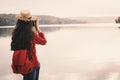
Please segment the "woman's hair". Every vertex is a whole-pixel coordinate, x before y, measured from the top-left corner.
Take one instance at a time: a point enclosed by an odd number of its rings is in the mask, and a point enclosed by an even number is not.
[[[11,49],[11,50],[15,50],[24,49],[30,50],[30,46],[31,48],[30,44],[32,37],[33,39],[34,32],[32,31],[33,25],[33,21],[27,21],[19,20],[18,18],[16,25],[17,26],[13,29],[12,36]]]

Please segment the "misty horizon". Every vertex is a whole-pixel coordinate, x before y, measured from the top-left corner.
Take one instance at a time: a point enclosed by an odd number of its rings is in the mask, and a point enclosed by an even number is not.
[[[54,0],[35,0],[37,1],[29,0],[24,0],[26,1],[18,0],[13,0],[8,2],[8,0],[2,0],[0,4],[0,13],[14,13],[18,14],[21,10],[27,9],[31,11],[32,14],[37,15],[37,14],[42,15],[52,15],[58,17],[72,17],[89,16],[119,16],[120,14],[120,4],[119,6],[120,1],[118,0],[90,0],[91,1],[85,0],[56,0],[58,1]]]

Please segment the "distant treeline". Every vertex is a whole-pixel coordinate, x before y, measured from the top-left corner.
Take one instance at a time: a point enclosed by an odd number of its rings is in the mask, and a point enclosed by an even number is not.
[[[60,18],[52,16],[44,15],[34,15],[37,16],[40,22],[40,24],[72,24],[83,23],[87,23],[84,21],[75,20],[71,19],[65,18]],[[0,14],[0,26],[10,26],[15,25],[16,21],[17,21],[15,17],[17,15],[15,14]]]
[[[116,23],[120,23],[120,17],[118,17],[115,21]]]

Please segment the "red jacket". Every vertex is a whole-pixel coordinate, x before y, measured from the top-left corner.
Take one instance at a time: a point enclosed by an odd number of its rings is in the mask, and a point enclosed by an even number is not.
[[[11,67],[12,65],[13,72],[16,73],[26,74],[30,72],[31,72],[32,68],[35,67],[40,67],[40,64],[38,60],[36,55],[36,51],[35,44],[39,44],[44,45],[47,43],[44,33],[41,32],[37,34],[35,33],[34,32],[34,36],[31,41],[31,47],[29,51],[27,50],[22,49],[24,50],[18,50],[14,51],[13,57],[12,62],[13,60]],[[28,59],[27,57],[26,59],[26,54],[29,53],[30,62]],[[24,65],[25,62],[26,61],[26,65]],[[22,65],[23,65],[25,66],[23,68]],[[27,61],[25,60],[27,59]]]
[[[36,49],[35,44],[45,45],[47,42],[45,36],[43,32],[41,32],[37,34],[35,33],[34,32],[34,36],[32,40],[31,41],[31,47],[30,52],[31,60],[33,63],[34,67],[40,67],[40,64],[36,55]]]

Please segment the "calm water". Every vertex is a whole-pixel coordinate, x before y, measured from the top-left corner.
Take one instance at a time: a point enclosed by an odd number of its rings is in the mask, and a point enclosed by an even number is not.
[[[54,29],[55,27],[46,31],[43,29],[45,32],[46,37],[48,42],[46,46],[37,45],[37,54],[41,64],[40,76],[40,80],[120,80],[120,33],[120,29],[113,27],[89,27],[83,28],[85,27],[73,28],[58,28]],[[12,51],[10,51],[10,46],[11,38],[10,33],[11,29],[6,29],[0,33],[0,54],[1,52],[0,61],[0,80],[22,80],[22,76],[20,75],[13,74],[10,65],[11,65]]]

